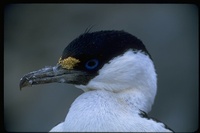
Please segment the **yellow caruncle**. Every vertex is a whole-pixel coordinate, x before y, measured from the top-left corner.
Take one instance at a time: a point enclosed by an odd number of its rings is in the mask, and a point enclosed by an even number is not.
[[[77,65],[78,62],[79,64],[80,60],[76,59],[77,58],[70,57],[63,59],[61,59],[61,56],[58,62],[58,65],[59,63],[62,67],[63,68],[67,69],[71,69],[75,68],[73,67]]]

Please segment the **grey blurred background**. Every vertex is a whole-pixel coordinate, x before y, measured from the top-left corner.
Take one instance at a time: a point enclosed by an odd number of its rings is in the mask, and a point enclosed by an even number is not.
[[[176,132],[193,131],[197,130],[198,126],[198,97],[199,99],[198,90],[198,62],[199,64],[198,49],[198,7],[191,4],[15,4],[5,6],[4,11],[4,122],[6,131],[48,131],[59,122],[63,121],[71,104],[71,103],[83,92],[72,85],[55,83],[24,88],[21,92],[19,86],[20,78],[27,73],[41,68],[45,66],[52,66],[56,64],[64,49],[71,41],[85,31],[89,27],[94,26],[91,31],[106,30],[124,30],[140,38],[146,46],[153,58],[158,75],[158,90],[154,105],[149,115],[165,123]]]

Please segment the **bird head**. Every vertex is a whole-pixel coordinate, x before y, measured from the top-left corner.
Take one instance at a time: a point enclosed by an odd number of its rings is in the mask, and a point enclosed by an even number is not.
[[[53,83],[53,82],[74,84],[77,87],[85,91],[96,90],[104,90],[114,92],[121,92],[125,90],[133,89],[137,92],[142,92],[148,97],[155,97],[157,85],[155,69],[150,55],[141,40],[130,34],[123,31],[119,31],[112,30],[108,31],[87,32],[81,35],[72,41],[64,50],[61,57],[58,61],[56,66],[50,67],[46,67],[36,71],[28,73],[21,79],[20,84],[20,88],[27,86],[37,85],[38,84]]]

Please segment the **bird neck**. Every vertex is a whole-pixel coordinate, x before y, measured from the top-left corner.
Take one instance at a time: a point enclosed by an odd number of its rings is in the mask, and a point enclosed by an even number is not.
[[[96,94],[102,93],[109,94],[109,97],[112,97],[112,99],[117,99],[130,107],[131,110],[141,110],[147,113],[152,110],[151,109],[151,108],[154,102],[155,97],[157,90],[156,78],[154,75],[154,78],[147,78],[150,80],[141,82],[141,84],[139,83],[134,82],[134,84],[132,85],[127,85],[129,84],[124,85],[128,88],[124,88],[123,84],[122,87],[123,88],[125,89],[118,89],[119,91],[108,90],[100,89],[94,90],[96,89],[90,89],[94,87],[81,86],[83,85],[75,86],[79,88],[80,88],[86,92],[84,93],[91,94],[89,93],[94,94],[92,95],[91,96],[92,98],[95,93]],[[103,86],[105,85],[100,85],[100,83],[98,83],[99,87]],[[120,85],[116,86],[119,87]],[[96,84],[95,86],[97,86]],[[93,101],[95,101],[94,99]]]
[[[77,98],[73,103],[67,115],[63,126],[65,131],[121,131],[137,131],[144,130],[139,127],[135,129],[135,125],[139,122],[143,123],[143,119],[139,116],[140,111],[139,109],[146,111],[146,103],[141,103],[143,97],[138,97],[134,95],[138,94],[136,95],[142,95],[139,93],[137,93],[131,90],[128,90],[124,92],[120,92],[116,93],[104,90],[92,90],[84,93]],[[128,123],[124,123],[125,120]]]
[[[136,110],[141,110],[147,113],[152,110],[151,109],[151,108],[154,102],[155,93],[150,95],[150,92],[143,92],[146,90],[142,91],[134,88],[131,89],[125,90],[121,92],[116,94],[118,98],[119,98],[131,108],[131,110],[135,111]],[[145,93],[149,93],[149,94],[145,94]]]

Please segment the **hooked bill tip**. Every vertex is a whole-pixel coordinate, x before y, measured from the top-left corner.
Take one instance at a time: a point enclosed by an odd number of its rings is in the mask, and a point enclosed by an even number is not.
[[[19,86],[21,91],[22,89],[23,88],[27,86],[30,86],[32,83],[31,79],[30,82],[25,76],[20,79],[20,83]]]
[[[24,86],[25,88],[25,81],[22,77],[20,80],[20,84],[19,85],[21,91]]]

